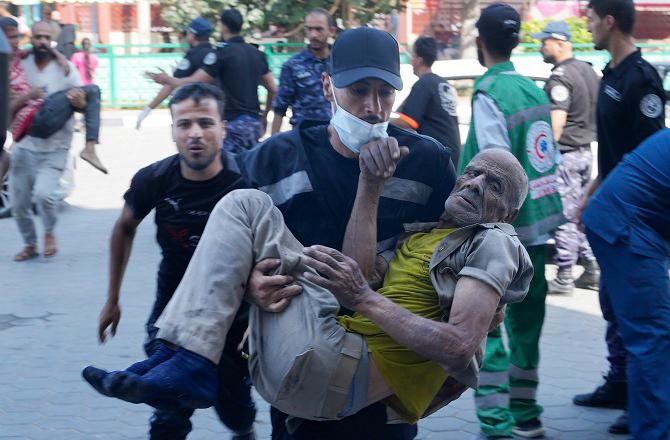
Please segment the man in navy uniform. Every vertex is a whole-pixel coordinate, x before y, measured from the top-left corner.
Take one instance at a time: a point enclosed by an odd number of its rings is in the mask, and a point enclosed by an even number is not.
[[[190,47],[183,58],[177,65],[173,73],[174,78],[183,78],[191,75],[203,66],[216,64],[217,59],[216,54],[216,50],[209,41],[213,28],[209,21],[202,17],[198,17],[190,22],[188,26],[185,30],[186,41]],[[174,87],[168,84],[164,85],[156,96],[140,113],[137,118],[136,129],[139,129],[143,121],[149,114],[154,109],[173,92]]]
[[[212,64],[205,64],[191,75],[183,78],[171,77],[163,73],[149,75],[158,83],[176,86],[197,82],[218,83],[225,94],[225,115],[227,135],[222,148],[230,152],[237,153],[253,148],[265,132],[267,125],[267,116],[276,92],[276,87],[265,56],[257,47],[246,42],[240,34],[244,19],[237,9],[227,9],[221,14],[220,21],[221,36],[225,42],[217,44],[217,61]],[[267,89],[266,108],[261,112],[258,94],[259,84]]]
[[[324,97],[321,79],[326,70],[330,49],[328,41],[336,32],[332,16],[325,9],[317,8],[310,11],[305,17],[304,30],[309,42],[307,47],[284,63],[281,70],[279,89],[273,104],[274,119],[272,125],[272,134],[279,132],[288,107],[291,107],[292,115],[290,119],[291,126],[295,126],[303,120],[328,121],[332,115],[331,104]]]

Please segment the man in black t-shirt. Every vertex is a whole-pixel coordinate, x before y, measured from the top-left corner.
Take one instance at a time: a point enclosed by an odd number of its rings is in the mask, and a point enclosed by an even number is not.
[[[432,37],[419,37],[414,44],[412,54],[412,64],[414,72],[419,78],[413,86],[409,95],[398,110],[399,116],[391,122],[402,128],[415,130],[419,133],[432,137],[451,150],[452,161],[457,169],[461,145],[456,109],[457,105],[457,96],[454,88],[443,78],[432,72],[431,67],[437,57],[437,43]]]
[[[591,181],[592,161],[591,142],[596,139],[595,109],[600,81],[591,64],[574,58],[572,49],[570,28],[565,21],[549,22],[542,32],[530,35],[542,41],[541,51],[544,61],[554,65],[551,75],[545,85],[544,90],[550,101],[553,133],[564,162],[560,165],[558,183],[562,202],[564,215],[569,221],[559,226],[555,233],[556,254],[554,261],[558,268],[556,279],[548,281],[548,294],[570,294],[575,287],[598,290],[599,270],[593,253],[583,232],[578,230],[574,213],[581,200],[585,189]],[[580,257],[585,270],[575,282],[572,273],[572,268],[577,262]]]
[[[179,153],[141,169],[133,178],[129,190],[124,194],[125,204],[112,232],[110,275],[107,301],[100,314],[99,337],[101,342],[106,341],[106,329],[111,326],[111,336],[115,335],[121,314],[119,302],[121,284],[136,230],[142,220],[155,208],[156,238],[162,251],[162,257],[157,276],[157,297],[146,326],[148,336],[145,345],[146,354],[169,353],[170,349],[155,339],[157,329],[154,324],[177,288],[193,254],[213,208],[222,197],[232,190],[246,187],[240,175],[230,169],[226,154],[219,149],[225,133],[222,120],[223,106],[221,92],[215,87],[202,84],[185,86],[176,92],[170,103],[173,120],[173,135]],[[247,326],[246,310],[241,308],[228,338],[219,366],[220,390],[216,410],[223,423],[233,431],[235,439],[252,439],[255,410],[246,371],[246,362],[237,350]],[[185,407],[156,411],[150,421],[151,427],[150,436],[151,440],[184,439],[191,429],[190,419],[194,409]]]
[[[243,23],[242,13],[235,9],[227,9],[221,15],[220,28],[224,42],[217,45],[217,63],[203,66],[193,74],[185,78],[174,78],[162,73],[149,75],[155,82],[177,86],[196,82],[217,83],[224,92],[226,108],[225,115],[227,135],[223,145],[224,150],[236,153],[252,148],[265,133],[267,125],[267,116],[276,92],[276,86],[272,77],[265,55],[254,46],[245,42],[240,33]],[[258,85],[263,85],[267,91],[265,110],[261,113],[258,95]]]

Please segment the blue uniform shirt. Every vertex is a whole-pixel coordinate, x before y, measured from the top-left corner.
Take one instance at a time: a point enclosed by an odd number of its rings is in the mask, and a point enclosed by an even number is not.
[[[292,115],[290,122],[293,126],[304,120],[329,121],[332,116],[331,104],[324,98],[321,77],[327,66],[327,60],[317,58],[306,48],[299,53],[290,58],[282,67],[278,93],[273,103],[273,110],[276,114],[285,115],[288,107],[292,107]]]
[[[664,129],[651,136],[632,152],[626,155],[616,168],[610,173],[594,196],[584,214],[584,224],[593,232],[611,244],[624,240],[634,252],[641,255],[665,258],[670,255],[670,184],[670,129]]]

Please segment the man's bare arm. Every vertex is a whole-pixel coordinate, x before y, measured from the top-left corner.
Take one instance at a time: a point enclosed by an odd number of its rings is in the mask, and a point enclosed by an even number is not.
[[[121,312],[119,304],[120,294],[120,290],[123,278],[132,247],[136,230],[140,222],[135,219],[129,206],[126,204],[123,208],[121,215],[114,225],[110,242],[110,256],[108,298],[100,314],[99,323],[99,331],[98,335],[101,343],[105,342],[106,338],[106,330],[111,324],[111,334],[113,337],[116,333],[116,329],[120,320]]]
[[[54,48],[50,48],[50,50],[54,57],[56,62],[63,71],[65,75],[65,76],[69,76],[70,72],[70,64],[67,58],[60,52]]]
[[[550,114],[551,118],[552,128],[555,142],[559,142],[558,141],[562,135],[567,119],[567,112],[563,110],[552,110]]]
[[[272,108],[272,103],[277,92],[277,88],[271,73],[269,72],[261,77],[261,83],[267,91],[266,101],[265,106],[262,117],[263,129],[263,135],[265,134],[267,127],[267,120],[269,113]],[[274,127],[274,120],[273,122],[273,129]]]
[[[379,201],[385,180],[377,182],[366,180],[361,173],[359,177],[358,187],[354,204],[346,230],[343,245],[343,253],[356,261],[368,283],[375,280],[375,269],[377,234],[377,216]]]
[[[170,85],[164,85],[158,93],[154,98],[147,106],[152,109],[154,109],[170,95],[174,89],[174,87]]]
[[[438,322],[415,315],[369,288],[355,261],[333,249],[320,246],[312,246],[304,250],[306,264],[316,270],[318,274],[306,271],[305,276],[311,281],[331,291],[342,305],[369,318],[397,342],[415,352],[439,363],[452,373],[466,368],[489,329],[499,303],[500,297],[492,287],[474,278],[463,276],[458,281],[448,323]]]
[[[275,112],[274,115],[272,124],[271,129],[271,135],[273,135],[277,133],[281,130],[282,122],[283,124],[284,115],[281,115]]]
[[[500,297],[492,287],[474,278],[462,277],[457,284],[448,323],[430,320],[416,315],[399,306],[378,293],[370,294],[353,310],[369,318],[397,342],[415,352],[439,363],[452,372],[460,371],[466,368],[488,331],[498,305]]]
[[[393,175],[398,164],[409,152],[408,147],[400,147],[395,138],[373,140],[362,148],[359,155],[359,163],[360,173],[356,197],[343,242],[343,253],[356,261],[361,269],[366,279],[370,283],[378,282],[380,277],[376,269],[382,267],[377,264],[377,213],[380,197],[386,180]],[[387,268],[383,267],[383,272]]]
[[[182,78],[175,78],[162,71],[158,73],[146,72],[146,76],[156,82],[163,85],[169,85],[175,88],[188,84],[200,82],[207,83],[213,83],[215,79],[202,69],[199,69],[190,76]]]
[[[600,176],[589,183],[575,212],[575,220],[577,225],[580,230],[583,230],[584,228],[582,221],[583,214],[589,203],[591,198],[596,191],[600,185]]]

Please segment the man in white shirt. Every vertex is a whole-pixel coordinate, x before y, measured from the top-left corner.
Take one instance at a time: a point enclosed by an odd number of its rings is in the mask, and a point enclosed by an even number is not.
[[[13,146],[12,163],[10,178],[10,189],[13,201],[13,214],[24,240],[25,246],[15,257],[15,261],[23,261],[37,256],[37,234],[31,214],[32,202],[34,201],[45,228],[44,243],[44,257],[53,257],[56,253],[56,240],[53,232],[56,222],[58,199],[54,191],[65,167],[72,139],[74,122],[72,117],[62,128],[50,137],[43,139],[27,135]],[[32,26],[32,53],[20,63],[29,83],[35,88],[41,88],[45,97],[62,90],[82,85],[76,70],[71,64],[67,76],[53,58],[50,48],[52,37],[52,29],[47,22],[38,22]],[[83,108],[86,104],[85,94],[81,89],[73,88],[68,94],[68,98],[74,107]]]

